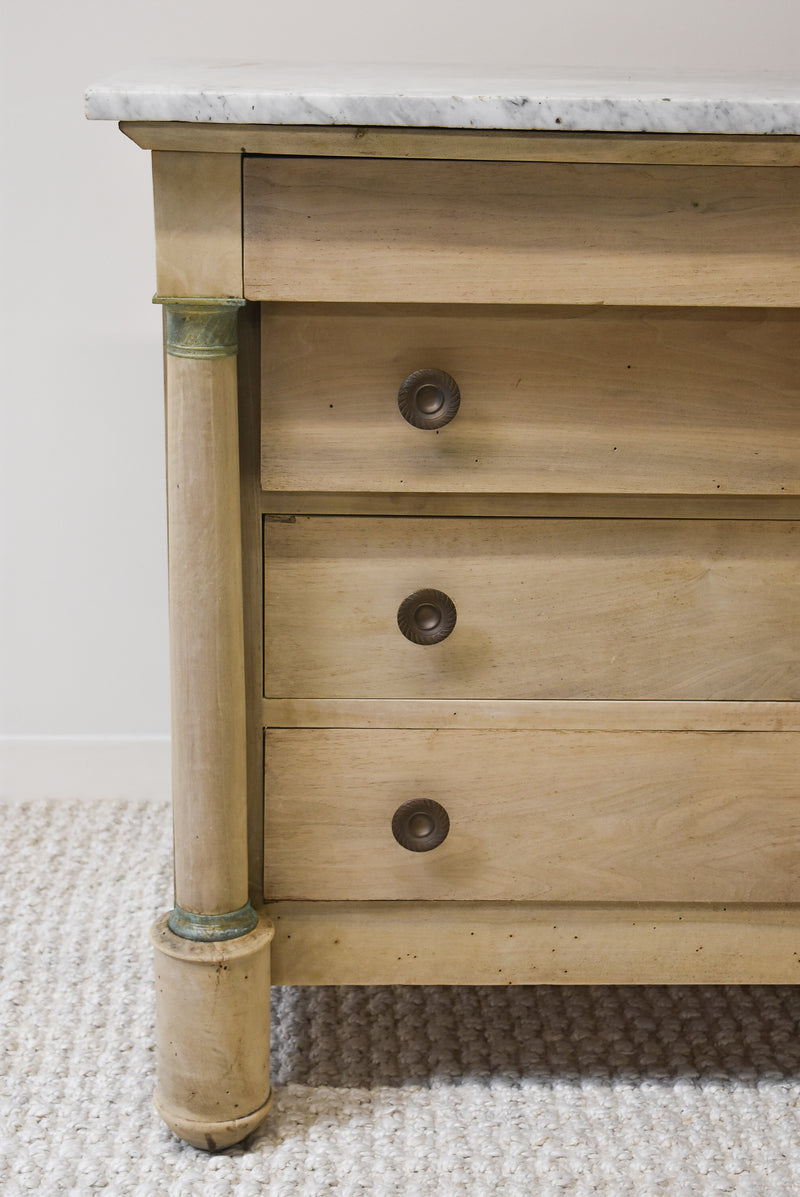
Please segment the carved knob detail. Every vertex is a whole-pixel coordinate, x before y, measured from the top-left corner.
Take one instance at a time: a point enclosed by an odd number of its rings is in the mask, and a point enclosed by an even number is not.
[[[435,589],[422,589],[413,593],[403,600],[398,610],[397,621],[401,632],[411,642],[423,645],[432,645],[440,642],[450,635],[456,624],[457,614],[455,606],[451,598],[443,592]]]
[[[460,390],[454,379],[444,371],[433,368],[424,368],[414,372],[402,383],[398,395],[398,405],[403,418],[414,427],[425,430],[438,429],[450,422],[458,412],[460,404]]]
[[[402,804],[395,813],[392,820],[392,833],[399,844],[410,851],[417,852],[430,851],[441,844],[449,833],[450,823],[446,810],[434,800],[421,798],[408,801]]]

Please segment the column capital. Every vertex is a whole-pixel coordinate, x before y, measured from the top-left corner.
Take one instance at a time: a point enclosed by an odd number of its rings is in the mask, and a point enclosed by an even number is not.
[[[246,303],[243,298],[190,298],[155,296],[153,302],[164,307],[166,311],[166,353],[171,356],[203,359],[235,356],[238,351],[237,311]]]

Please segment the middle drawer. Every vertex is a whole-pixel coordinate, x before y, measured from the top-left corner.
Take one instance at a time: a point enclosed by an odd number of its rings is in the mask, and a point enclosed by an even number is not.
[[[800,624],[797,600],[799,524],[793,521],[632,519],[485,519],[283,516],[265,518],[265,694],[267,698],[544,699],[797,700],[800,696]],[[444,639],[426,645],[406,636],[435,639],[454,618],[442,597],[410,598],[422,591],[434,591],[452,601],[456,623]]]

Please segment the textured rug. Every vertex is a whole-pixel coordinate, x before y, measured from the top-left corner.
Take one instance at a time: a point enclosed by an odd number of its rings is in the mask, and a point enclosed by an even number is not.
[[[211,1156],[179,1143],[153,1112],[153,1016],[148,925],[170,902],[170,821],[167,806],[150,803],[39,803],[3,806],[0,854],[3,941],[0,1022],[0,1194],[131,1194],[146,1197],[370,1195],[503,1195],[608,1194],[612,1197],[723,1194],[786,1197],[800,1193],[800,989],[788,987],[290,988],[273,990],[274,1111],[248,1144]]]

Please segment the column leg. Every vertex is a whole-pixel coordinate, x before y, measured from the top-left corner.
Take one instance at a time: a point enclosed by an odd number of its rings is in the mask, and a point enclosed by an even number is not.
[[[269,1102],[269,945],[273,932],[269,920],[256,914],[248,900],[246,777],[246,731],[236,367],[237,309],[244,301],[217,299],[160,299],[167,311],[167,455],[175,877],[175,908],[155,924],[152,937],[156,953],[158,1069],[156,1107],[170,1128],[197,1147],[223,1148],[245,1137],[265,1116]]]

